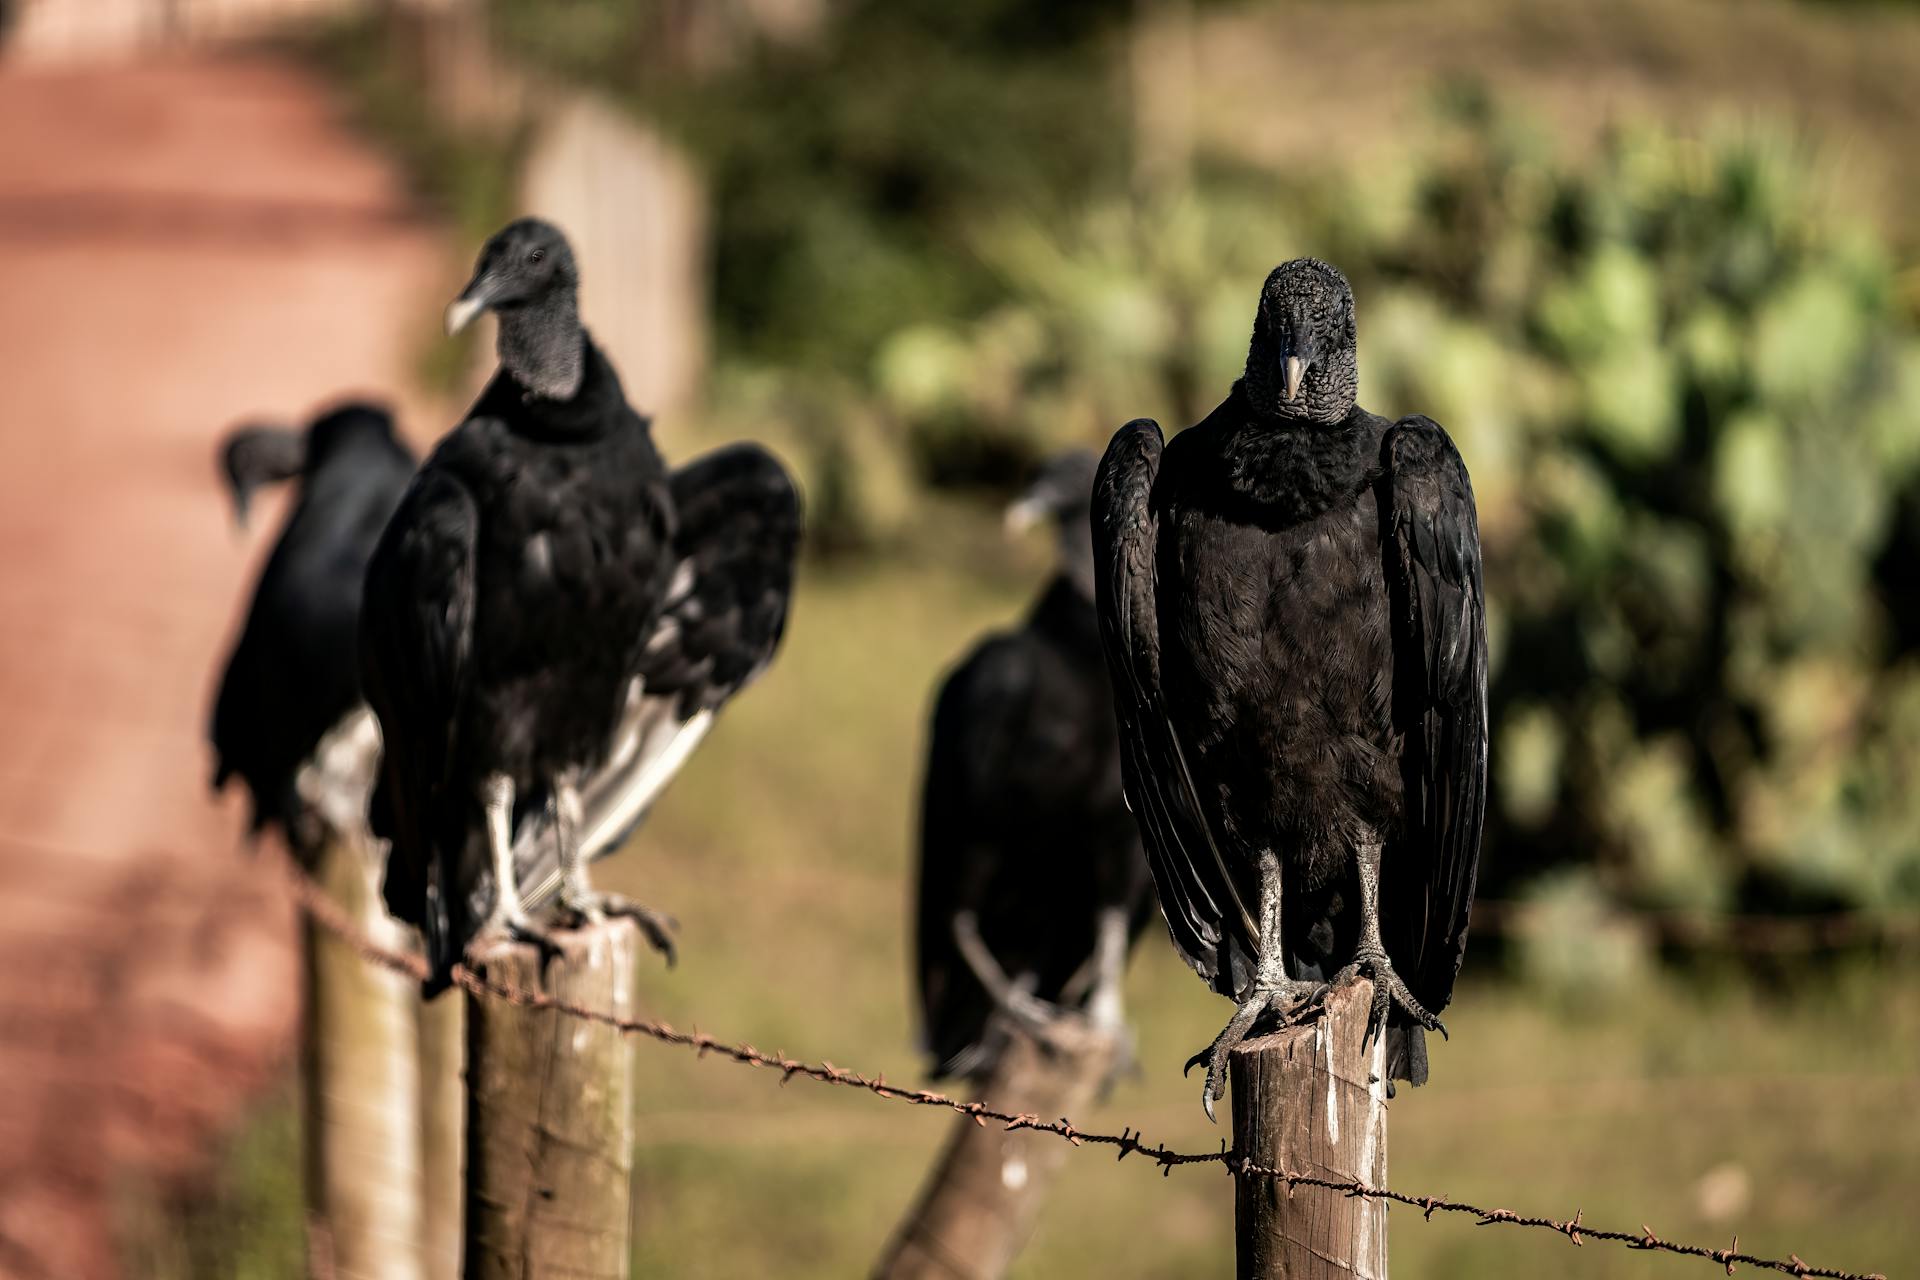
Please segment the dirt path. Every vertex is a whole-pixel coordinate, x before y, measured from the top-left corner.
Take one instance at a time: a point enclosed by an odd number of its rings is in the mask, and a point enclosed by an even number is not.
[[[237,418],[299,415],[345,391],[398,392],[445,260],[390,167],[345,131],[323,89],[301,70],[263,57],[204,58],[72,71],[0,71],[0,339],[6,462],[0,469],[0,1171],[0,1274],[88,1279],[117,1273],[107,1201],[130,1177],[185,1174],[287,1053],[296,1007],[292,922],[269,861],[253,862],[239,846],[240,807],[209,800],[202,720],[239,604],[280,512],[262,508],[249,538],[236,535],[215,482],[212,443]]]

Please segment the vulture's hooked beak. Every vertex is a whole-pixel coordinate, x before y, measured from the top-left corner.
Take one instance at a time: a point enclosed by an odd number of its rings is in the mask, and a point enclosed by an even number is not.
[[[242,532],[248,528],[253,494],[262,487],[291,480],[302,473],[306,464],[306,440],[304,432],[280,426],[250,425],[231,432],[222,450],[222,466],[237,526]]]
[[[1290,403],[1297,399],[1305,366],[1299,356],[1288,355],[1284,363],[1284,399]]]
[[[1006,536],[1013,537],[1022,535],[1040,524],[1049,513],[1048,504],[1038,495],[1030,492],[1008,505],[1004,512],[1003,525]]]
[[[449,305],[445,314],[446,333],[450,336],[457,334],[469,325],[493,301],[497,291],[497,283],[485,274],[472,280],[458,298]]]

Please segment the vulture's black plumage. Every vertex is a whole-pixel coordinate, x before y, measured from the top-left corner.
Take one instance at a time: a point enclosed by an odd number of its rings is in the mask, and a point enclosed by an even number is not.
[[[244,522],[250,495],[262,484],[298,478],[299,492],[257,584],[250,610],[219,687],[210,730],[216,754],[216,789],[237,773],[252,792],[254,830],[276,822],[291,836],[300,807],[294,793],[295,775],[326,733],[361,702],[356,639],[366,565],[415,468],[412,453],[395,437],[389,412],[374,405],[353,402],[320,415],[304,432],[267,426],[241,428],[222,447],[222,464],[238,517]]]
[[[392,841],[385,890],[390,911],[424,928],[432,991],[481,930],[543,936],[526,917],[515,865],[538,859],[537,839],[515,852],[516,812],[525,831],[530,811],[546,808],[561,903],[577,915],[618,909],[641,918],[656,942],[665,943],[665,922],[637,905],[611,900],[588,889],[581,833],[622,798],[595,789],[603,769],[656,793],[702,730],[700,699],[750,670],[720,669],[723,660],[741,661],[723,636],[701,631],[707,610],[754,597],[736,631],[767,630],[763,589],[781,595],[776,612],[783,618],[792,536],[779,569],[740,584],[701,579],[703,549],[689,549],[688,534],[702,517],[691,497],[684,521],[676,516],[675,486],[650,439],[649,424],[627,404],[616,373],[577,319],[577,271],[566,239],[551,225],[527,218],[496,233],[483,251],[472,282],[448,311],[450,330],[491,308],[499,314],[499,371],[464,420],[425,463],[380,543],[367,576],[362,652],[368,697],[378,715],[387,748],[374,817]],[[714,463],[718,472],[748,474],[730,491],[717,476],[714,497],[788,512],[793,491],[776,463],[753,450]],[[707,518],[722,533],[707,554],[737,569],[728,556],[725,512]]]
[[[1487,764],[1485,608],[1475,507],[1466,469],[1444,430],[1424,416],[1390,422],[1355,406],[1357,364],[1352,294],[1330,265],[1302,258],[1274,270],[1261,294],[1245,377],[1206,419],[1164,446],[1157,424],[1139,419],[1117,432],[1102,462],[1094,499],[1100,619],[1122,727],[1126,784],[1176,949],[1211,986],[1241,1007],[1208,1051],[1207,1112],[1223,1087],[1226,1056],[1265,1011],[1302,1011],[1332,983],[1361,972],[1376,979],[1375,1022],[1385,1021],[1389,1078],[1425,1080],[1424,1029],[1438,1028],[1463,954],[1482,825]]]
[[[946,680],[937,698],[924,783],[917,916],[917,972],[922,1024],[935,1075],[979,1076],[991,1069],[1005,1040],[996,1009],[1039,1033],[1062,1005],[1084,1009],[1097,1027],[1121,1033],[1120,987],[1131,942],[1151,916],[1151,889],[1137,830],[1122,796],[1117,729],[1094,608],[1092,549],[1088,515],[1096,456],[1083,450],[1055,461],[1009,517],[1021,522],[1045,516],[1057,525],[1061,564],[1020,627],[983,640]]]
[[[576,836],[581,856],[590,861],[617,851],[643,820],[656,797],[708,730],[721,707],[766,670],[784,634],[801,531],[800,504],[792,480],[777,459],[755,444],[733,444],[715,450],[673,471],[669,481],[677,518],[673,546],[678,568],[667,600],[627,691],[627,701],[603,766],[581,788],[583,820]],[[559,849],[548,809],[534,805],[518,828],[515,850],[523,904],[531,912],[561,888]],[[671,955],[671,945],[663,931],[654,938]]]

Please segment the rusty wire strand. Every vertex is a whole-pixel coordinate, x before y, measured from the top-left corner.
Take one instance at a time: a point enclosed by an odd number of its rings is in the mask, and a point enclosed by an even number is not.
[[[1486,1208],[1437,1196],[1415,1196],[1351,1179],[1328,1178],[1262,1165],[1222,1146],[1219,1152],[1181,1152],[1145,1142],[1143,1132],[1124,1126],[1119,1135],[1081,1130],[1064,1117],[1050,1121],[1029,1113],[1011,1113],[939,1093],[887,1084],[882,1073],[871,1076],[841,1068],[824,1059],[817,1064],[759,1050],[750,1044],[728,1042],[698,1031],[683,1031],[663,1022],[624,1018],[487,978],[462,964],[453,971],[453,983],[476,997],[496,999],[523,1008],[546,1010],[695,1051],[699,1058],[712,1054],[748,1066],[778,1070],[783,1085],[796,1076],[827,1084],[858,1088],[887,1099],[943,1109],[972,1118],[978,1124],[1001,1123],[1007,1131],[1026,1130],[1054,1135],[1076,1146],[1097,1145],[1118,1148],[1117,1160],[1137,1154],[1158,1165],[1165,1176],[1177,1165],[1219,1164],[1235,1177],[1259,1177],[1287,1183],[1289,1190],[1303,1186],[1407,1205],[1430,1221],[1435,1212],[1471,1214],[1480,1226],[1499,1224],[1553,1231],[1581,1247],[1587,1239],[1618,1243],[1636,1249],[1702,1258],[1723,1266],[1730,1276],[1738,1263],[1795,1276],[1833,1280],[1887,1280],[1881,1273],[1863,1273],[1813,1266],[1792,1253],[1783,1261],[1739,1251],[1737,1234],[1724,1250],[1664,1240],[1643,1224],[1638,1233],[1587,1226],[1579,1209],[1567,1221]],[[423,957],[386,948],[372,940],[306,872],[289,859],[286,865],[295,902],[312,920],[356,951],[368,963],[421,981],[429,971]]]

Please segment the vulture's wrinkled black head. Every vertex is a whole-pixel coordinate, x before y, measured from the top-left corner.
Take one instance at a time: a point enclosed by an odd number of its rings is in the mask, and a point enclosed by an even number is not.
[[[1353,296],[1347,280],[1337,268],[1313,258],[1296,258],[1273,269],[1263,286],[1256,315],[1245,376],[1246,395],[1256,411],[1332,425],[1343,420],[1353,407],[1357,393],[1357,354]]]
[[[294,479],[323,467],[328,459],[358,439],[393,440],[393,418],[386,407],[369,402],[348,402],[321,413],[304,431],[277,425],[251,424],[234,429],[221,444],[220,460],[239,526],[246,528],[252,495],[261,487]]]
[[[559,291],[572,292],[577,289],[578,275],[571,249],[560,229],[540,219],[522,218],[507,225],[488,240],[478,259],[472,279],[446,312],[448,334],[459,332],[484,310],[504,311],[527,306]]]
[[[234,428],[221,443],[221,473],[227,482],[227,492],[234,502],[234,523],[244,530],[255,489],[290,480],[307,468],[307,434],[286,426],[266,426],[252,424]]]
[[[247,524],[251,498],[256,490],[266,485],[286,481],[298,476],[305,467],[307,443],[304,433],[284,426],[254,424],[236,428],[226,438],[220,448],[221,467],[231,498],[237,524],[244,529]]]
[[[582,334],[577,311],[578,271],[570,245],[557,227],[537,218],[522,218],[507,225],[488,240],[480,255],[472,279],[446,312],[447,333],[457,333],[484,310],[494,310],[500,318],[497,348],[502,365],[534,393],[556,399],[569,399],[579,387],[583,369]]]
[[[1081,448],[1057,454],[1045,464],[1027,491],[1007,508],[1005,518],[1009,532],[1019,533],[1035,527],[1044,520],[1051,519],[1063,526],[1089,519],[1092,488],[1100,457],[1093,450]]]
[[[1050,519],[1054,524],[1062,571],[1092,600],[1094,593],[1094,567],[1090,516],[1093,484],[1100,460],[1098,454],[1085,448],[1062,452],[1048,461],[1025,494],[1008,507],[1005,519],[1009,532],[1020,533]]]

